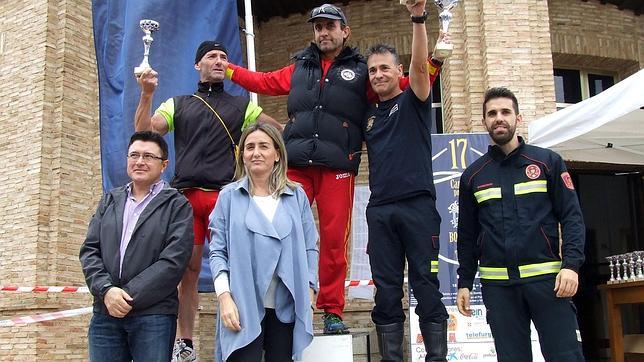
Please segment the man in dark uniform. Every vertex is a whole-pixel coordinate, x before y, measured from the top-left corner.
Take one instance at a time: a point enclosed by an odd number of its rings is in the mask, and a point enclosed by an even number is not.
[[[477,269],[482,283],[482,294],[499,361],[531,361],[530,321],[534,322],[538,333],[542,352],[547,361],[584,361],[581,348],[581,340],[574,307],[570,298],[576,293],[578,285],[578,271],[584,260],[584,247],[585,229],[577,196],[570,176],[561,157],[550,150],[528,145],[516,133],[516,126],[523,121],[515,95],[507,88],[492,88],[486,92],[483,107],[483,122],[493,141],[487,152],[465,170],[460,180],[459,201],[458,252],[459,270],[457,305],[462,314],[470,317],[470,294]],[[562,244],[560,245],[560,228],[562,233]]]
[[[135,130],[151,130],[163,135],[174,130],[174,137],[176,154],[175,173],[171,185],[180,190],[192,205],[194,216],[194,248],[190,262],[183,276],[179,289],[178,339],[173,361],[195,361],[196,357],[192,343],[192,337],[198,304],[197,286],[204,243],[208,235],[209,216],[215,205],[220,189],[234,178],[236,148],[243,127],[256,121],[269,123],[282,127],[279,123],[263,113],[262,109],[243,96],[233,96],[225,92],[223,83],[228,63],[227,51],[222,43],[215,41],[203,41],[197,50],[194,62],[200,77],[197,91],[193,94],[173,97],[162,103],[151,117],[152,98],[158,84],[157,73],[151,69],[144,71],[138,80],[142,90],[135,118]]]
[[[431,100],[430,95],[431,85],[428,74],[437,70],[427,66],[428,49],[427,45],[425,1],[421,0],[414,5],[407,5],[413,24],[412,53],[409,73],[410,87],[403,92],[398,85],[403,73],[395,48],[381,44],[369,48],[367,62],[370,84],[380,100],[367,114],[364,131],[369,157],[369,182],[371,194],[366,213],[369,234],[368,251],[373,279],[376,287],[375,305],[371,317],[376,325],[380,352],[383,361],[403,361],[404,313],[402,307],[404,269],[407,258],[409,282],[418,302],[416,309],[426,349],[426,361],[445,361],[447,350],[447,312],[442,302],[437,275],[438,265],[440,218],[435,205],[436,194],[433,181],[431,143]],[[443,59],[431,61],[441,63]]]

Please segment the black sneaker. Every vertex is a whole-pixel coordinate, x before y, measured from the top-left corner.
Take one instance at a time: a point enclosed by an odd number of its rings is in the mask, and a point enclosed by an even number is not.
[[[349,333],[349,329],[344,323],[340,316],[333,313],[325,313],[323,317],[324,324],[324,328],[323,333],[326,334],[345,334]]]

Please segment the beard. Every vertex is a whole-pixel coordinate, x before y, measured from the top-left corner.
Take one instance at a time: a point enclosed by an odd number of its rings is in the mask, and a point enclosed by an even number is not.
[[[336,50],[342,46],[341,42],[340,44],[333,40],[329,40],[331,41],[324,41],[326,42],[321,41],[317,41],[316,43],[318,47],[318,48],[322,53],[333,52],[338,51]],[[324,40],[328,40],[330,39],[326,39]]]
[[[504,125],[506,128],[506,132],[501,134],[496,134],[494,128],[488,129],[488,133],[496,145],[502,146],[508,143],[513,139],[516,132],[516,126],[511,126],[505,122]]]

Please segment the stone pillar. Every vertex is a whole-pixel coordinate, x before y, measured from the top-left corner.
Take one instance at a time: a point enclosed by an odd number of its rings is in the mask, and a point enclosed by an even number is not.
[[[91,2],[79,0],[17,0],[0,2],[0,31],[5,33],[4,49],[0,59],[0,136],[0,284],[72,286],[85,285],[77,256],[84,237],[88,221],[101,194],[98,134],[98,92],[91,18]],[[86,336],[88,316],[14,327],[0,328],[0,360],[86,359]],[[91,298],[87,295],[51,294],[15,294],[0,291],[0,319],[91,306]]]
[[[454,54],[446,64],[443,75],[443,96],[447,132],[485,131],[481,124],[483,95],[486,89],[497,86],[505,86],[514,91],[519,100],[520,110],[528,122],[555,111],[555,100],[549,27],[548,3],[544,0],[520,0],[514,1],[492,0],[468,0],[460,3],[455,12],[454,20],[450,29],[455,45]],[[523,135],[527,135],[527,122],[518,128]]]

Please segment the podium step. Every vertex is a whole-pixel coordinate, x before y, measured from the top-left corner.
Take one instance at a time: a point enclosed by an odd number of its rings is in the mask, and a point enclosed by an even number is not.
[[[368,362],[377,360],[377,348],[374,328],[366,328],[364,329],[351,329],[349,334],[329,335],[322,334],[322,331],[315,331],[314,339],[312,343],[303,353],[303,362],[326,362],[330,361],[339,362]]]

